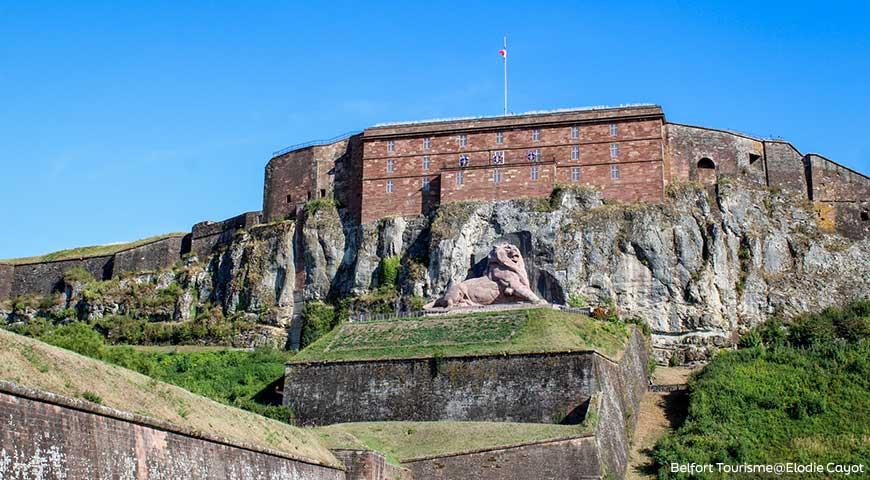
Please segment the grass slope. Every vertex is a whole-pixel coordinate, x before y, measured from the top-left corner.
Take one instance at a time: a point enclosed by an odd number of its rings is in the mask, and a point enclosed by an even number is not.
[[[588,424],[570,425],[519,423],[438,421],[440,422],[367,422],[338,424],[313,428],[324,444],[333,449],[353,449],[366,448],[384,453],[391,462],[395,464],[421,457],[455,454],[540,441],[571,438],[592,433],[593,426]]]
[[[581,315],[547,308],[534,308],[526,310],[513,310],[384,322],[342,324],[293,357],[292,362],[312,361],[361,360],[442,356],[460,356],[490,354],[509,354],[595,350],[612,358],[620,357],[629,333],[629,328],[626,324],[594,319]]]
[[[870,465],[870,301],[854,303],[842,310],[830,309],[820,314],[807,316],[784,326],[781,322],[771,321],[754,330],[740,341],[746,348],[721,354],[690,382],[689,416],[681,427],[658,443],[652,454],[659,466],[659,478],[691,478],[669,472],[670,463],[772,464],[780,462],[854,464]],[[819,475],[801,475],[801,478],[829,478],[834,474],[824,473]]]
[[[176,232],[150,237],[136,241],[104,245],[90,246],[80,247],[62,250],[38,256],[26,257],[0,260],[0,263],[13,264],[20,264],[51,261],[74,259],[114,254],[120,251],[150,243],[159,240],[176,236],[185,236],[184,232]]]
[[[28,387],[72,397],[98,399],[105,406],[166,421],[184,427],[283,452],[295,458],[332,466],[341,465],[323,445],[313,433],[248,412],[227,406],[138,373],[93,359],[0,329],[0,379]]]

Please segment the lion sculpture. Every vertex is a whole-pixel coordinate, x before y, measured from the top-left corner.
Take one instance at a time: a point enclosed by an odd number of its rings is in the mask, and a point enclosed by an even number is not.
[[[463,281],[457,284],[451,284],[444,295],[431,305],[440,308],[467,307],[519,302],[528,302],[536,304],[546,303],[531,290],[525,264],[519,249],[514,245],[507,243],[497,243],[492,248],[488,256],[487,270],[484,276]]]

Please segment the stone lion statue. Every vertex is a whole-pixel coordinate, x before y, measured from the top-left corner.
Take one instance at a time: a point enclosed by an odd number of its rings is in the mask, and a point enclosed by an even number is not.
[[[488,256],[487,270],[484,276],[463,281],[457,284],[451,284],[444,295],[434,302],[431,306],[443,308],[486,305],[517,302],[546,303],[531,290],[525,264],[519,249],[514,245],[507,243],[497,243],[492,248]]]

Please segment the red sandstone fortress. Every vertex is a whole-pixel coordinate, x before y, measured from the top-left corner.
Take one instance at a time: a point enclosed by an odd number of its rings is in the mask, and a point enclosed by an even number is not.
[[[362,224],[390,216],[411,216],[425,214],[438,204],[469,200],[487,201],[548,196],[556,185],[587,185],[599,189],[607,200],[627,202],[660,202],[669,183],[687,181],[714,185],[721,176],[737,176],[753,182],[801,194],[813,202],[822,224],[854,237],[864,237],[870,228],[870,178],[816,154],[803,154],[786,141],[755,138],[743,134],[667,122],[659,105],[584,108],[493,117],[383,124],[335,139],[292,147],[276,153],[266,166],[263,219],[268,222],[294,216],[306,201],[334,195]]]

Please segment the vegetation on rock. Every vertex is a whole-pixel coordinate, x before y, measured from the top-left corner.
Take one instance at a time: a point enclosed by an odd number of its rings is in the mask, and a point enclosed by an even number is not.
[[[681,463],[773,464],[782,462],[856,464],[870,464],[870,381],[870,300],[852,302],[842,309],[830,308],[819,314],[805,315],[789,322],[773,319],[757,327],[741,342],[745,348],[720,354],[690,383],[689,417],[676,432],[658,442],[653,453],[659,467],[659,478],[689,478],[684,475],[671,473],[669,467],[672,462]],[[828,473],[817,478],[828,478]]]

